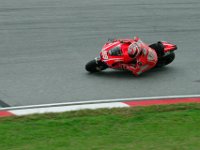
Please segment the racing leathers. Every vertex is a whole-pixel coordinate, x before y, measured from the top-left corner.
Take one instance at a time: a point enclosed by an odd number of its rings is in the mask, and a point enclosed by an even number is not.
[[[148,44],[143,43],[139,38],[134,41],[135,42],[130,43],[129,47],[127,47],[127,51],[129,51],[130,48],[134,48],[134,46],[138,48],[139,50],[138,55],[134,58],[132,59],[128,58],[128,61],[125,60],[124,62],[118,63],[113,66],[114,69],[120,68],[124,70],[128,70],[132,72],[133,74],[137,76],[146,71],[149,70],[155,66],[158,60],[157,54],[155,50],[151,48],[147,45]],[[126,57],[125,58],[126,60]]]

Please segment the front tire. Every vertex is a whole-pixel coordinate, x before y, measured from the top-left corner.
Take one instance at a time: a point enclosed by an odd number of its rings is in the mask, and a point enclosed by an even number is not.
[[[107,68],[109,67],[104,63],[100,61],[98,61],[94,59],[94,60],[89,61],[86,65],[85,68],[87,71],[93,73],[94,72],[98,72]]]

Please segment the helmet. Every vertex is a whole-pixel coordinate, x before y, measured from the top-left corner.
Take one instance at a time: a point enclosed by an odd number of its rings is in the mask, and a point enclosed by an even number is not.
[[[137,56],[141,53],[141,48],[135,43],[131,44],[128,48],[128,55],[132,58],[134,59],[138,57]]]

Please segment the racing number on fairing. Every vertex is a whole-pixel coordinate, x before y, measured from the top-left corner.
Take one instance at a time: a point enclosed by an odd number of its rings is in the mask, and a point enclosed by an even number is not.
[[[102,54],[103,59],[108,59],[108,56],[106,51],[103,51]]]

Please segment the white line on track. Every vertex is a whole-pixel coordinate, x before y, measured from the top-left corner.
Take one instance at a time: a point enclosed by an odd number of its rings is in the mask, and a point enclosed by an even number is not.
[[[112,99],[98,100],[84,101],[74,102],[58,103],[46,104],[36,105],[20,106],[14,107],[0,108],[0,110],[7,110],[24,109],[36,108],[53,107],[63,106],[78,105],[95,104],[102,103],[120,102],[131,101],[149,100],[156,99],[161,99],[178,98],[188,98],[192,97],[190,98],[200,97],[200,95],[176,95],[172,96],[163,96],[151,97],[147,97],[131,98],[126,98]]]

